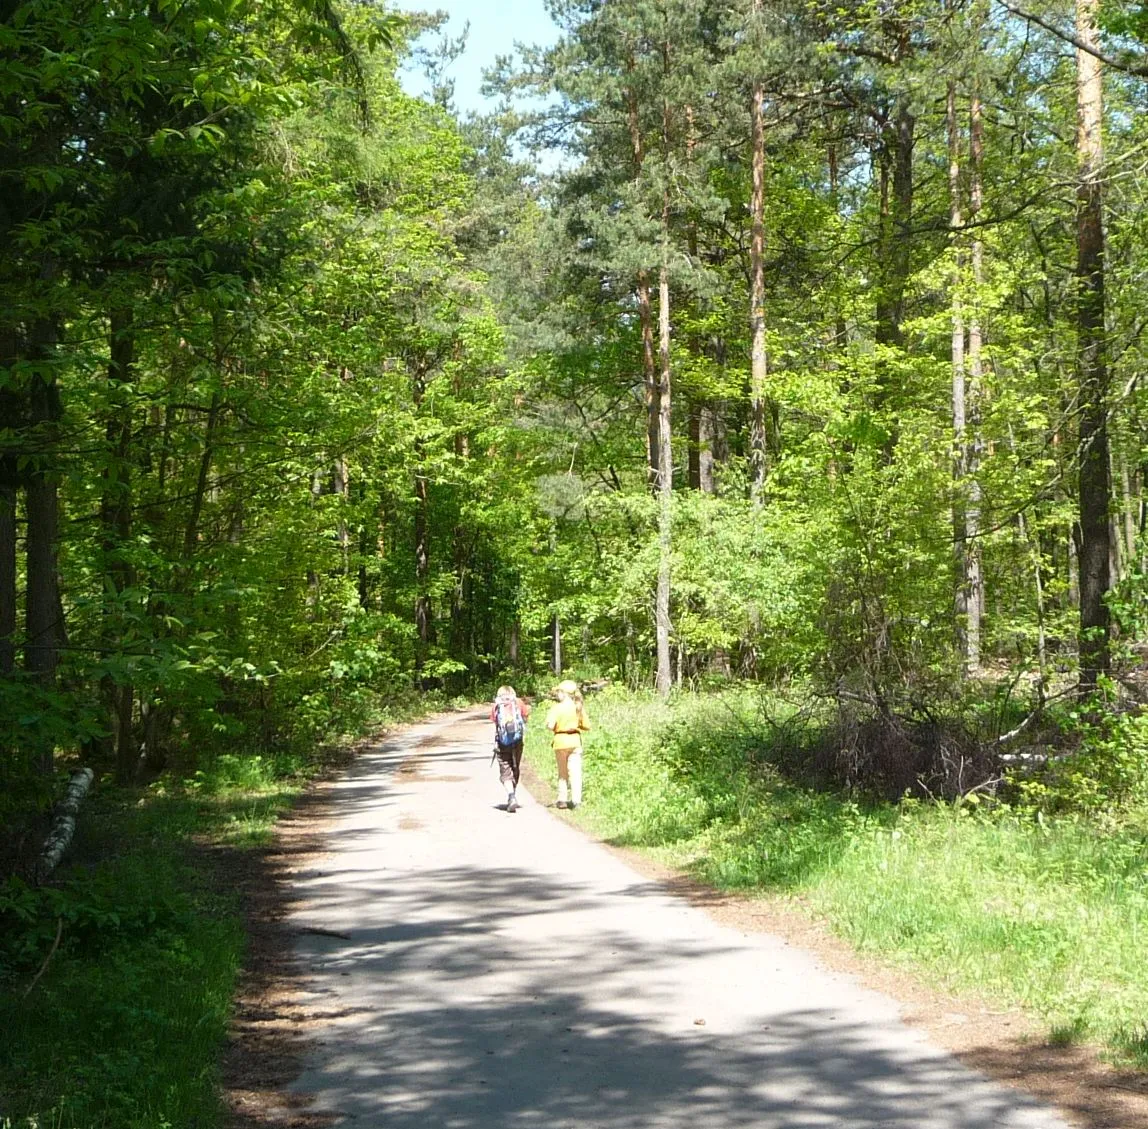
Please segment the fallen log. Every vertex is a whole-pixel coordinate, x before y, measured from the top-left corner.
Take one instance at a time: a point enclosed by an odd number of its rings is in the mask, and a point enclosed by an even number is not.
[[[32,869],[32,880],[37,885],[43,882],[59,863],[71,842],[74,835],[78,810],[94,778],[94,772],[89,768],[83,768],[73,775],[54,814],[52,828]]]

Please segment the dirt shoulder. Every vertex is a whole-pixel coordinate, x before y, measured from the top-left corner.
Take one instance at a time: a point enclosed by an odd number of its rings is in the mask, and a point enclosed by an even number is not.
[[[240,898],[247,934],[247,948],[236,994],[228,1043],[221,1065],[221,1085],[228,1112],[226,1129],[323,1129],[333,1123],[329,1117],[307,1111],[308,1100],[288,1091],[289,1084],[299,1075],[306,1047],[333,1017],[307,1009],[300,1004],[304,970],[295,954],[296,930],[287,923],[296,900],[293,877],[300,870],[316,865],[324,855],[327,830],[338,814],[337,799],[330,785],[356,754],[357,750],[345,750],[312,782],[290,811],[279,819],[272,842],[263,848],[219,851],[217,860],[221,876]]]

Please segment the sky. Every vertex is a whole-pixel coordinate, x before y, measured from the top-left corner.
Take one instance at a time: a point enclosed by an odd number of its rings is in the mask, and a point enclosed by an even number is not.
[[[483,68],[491,66],[498,55],[513,53],[515,41],[530,44],[550,44],[557,38],[558,29],[544,9],[544,0],[402,0],[397,6],[404,10],[429,11],[447,10],[451,17],[446,31],[453,37],[460,35],[468,20],[470,25],[466,51],[453,65],[450,75],[455,81],[455,106],[463,117],[469,111],[486,111],[493,108],[493,102],[482,98],[479,92]],[[403,76],[403,83],[410,93],[421,94],[426,92],[426,84],[421,75],[409,73]]]

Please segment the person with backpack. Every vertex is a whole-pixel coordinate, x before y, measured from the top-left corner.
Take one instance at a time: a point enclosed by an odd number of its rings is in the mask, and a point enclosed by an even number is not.
[[[553,733],[552,746],[555,753],[559,780],[556,807],[574,809],[581,802],[582,788],[582,733],[590,729],[580,688],[574,680],[563,680],[556,689],[558,700],[548,713],[545,726]],[[569,784],[569,802],[566,796]]]
[[[495,729],[495,750],[499,763],[500,781],[507,791],[508,795],[505,811],[512,813],[517,811],[516,788],[519,781],[526,721],[530,714],[530,704],[517,697],[513,687],[504,684],[498,690],[491,708],[490,717]]]

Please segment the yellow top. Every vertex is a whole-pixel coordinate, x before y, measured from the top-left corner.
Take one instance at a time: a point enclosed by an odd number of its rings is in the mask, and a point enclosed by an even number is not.
[[[553,750],[568,750],[581,748],[581,731],[588,731],[590,727],[583,708],[581,712],[576,702],[570,699],[559,700],[549,711],[546,720],[546,727],[554,734],[552,745]]]

